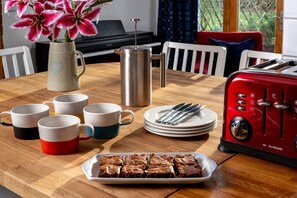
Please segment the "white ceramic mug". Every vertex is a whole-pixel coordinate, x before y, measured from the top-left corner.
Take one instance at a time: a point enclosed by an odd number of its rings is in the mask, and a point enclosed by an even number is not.
[[[81,119],[82,124],[84,121],[83,112],[83,108],[88,105],[88,96],[84,94],[63,94],[65,95],[60,95],[55,97],[53,100],[54,101],[47,101],[42,104],[48,105],[51,104],[54,104],[55,114],[65,114],[74,115]]]
[[[134,119],[134,113],[130,110],[122,110],[121,106],[117,105],[118,104],[106,103],[95,103],[97,104],[92,104],[87,106],[83,109],[85,121],[85,123],[91,124],[94,128],[94,133],[93,138],[96,139],[109,139],[114,137],[118,135],[120,126],[127,125],[132,123]],[[121,117],[123,113],[127,113],[131,115],[130,121],[124,122],[121,121]]]
[[[89,139],[93,136],[94,130],[93,126],[89,124],[80,124],[80,120],[78,117],[71,115],[58,115],[54,116],[48,116],[43,118],[39,120],[38,125],[40,140],[41,144],[41,148],[44,153],[54,155],[60,155],[69,154],[75,152],[79,147],[79,141]],[[89,129],[89,133],[87,137],[80,137],[80,127],[84,127]]]
[[[27,105],[23,105],[15,107],[9,111],[4,111],[0,113],[0,121],[2,125],[4,125],[13,126],[14,134],[16,138],[26,140],[39,139],[38,125],[37,124],[39,120],[40,119],[49,115],[49,108],[47,105],[39,104],[25,104]],[[12,123],[7,123],[2,120],[2,116],[6,114],[10,114]]]

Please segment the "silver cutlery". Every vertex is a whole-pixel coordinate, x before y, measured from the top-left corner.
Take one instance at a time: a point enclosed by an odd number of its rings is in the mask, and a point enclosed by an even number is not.
[[[177,115],[173,117],[169,120],[167,120],[166,124],[171,124],[182,117],[193,111],[197,110],[198,107],[199,109],[201,105],[197,104],[193,105],[188,107],[188,108],[181,112]]]
[[[167,119],[162,122],[162,123],[166,124],[170,124],[178,118],[182,116],[188,112],[196,108],[198,108],[196,107],[200,105],[198,104],[193,104],[195,105],[191,105],[179,111],[175,114],[171,116],[169,116],[171,117]]]
[[[158,123],[163,123],[163,124],[167,122],[169,120],[176,116],[181,112],[188,108],[188,107],[192,105],[192,103],[187,103],[189,104],[185,104],[181,106],[172,112],[170,115],[166,116],[167,117],[163,119]]]
[[[199,106],[187,112],[181,116],[178,116],[180,117],[174,120],[174,121],[169,123],[169,124],[174,125],[176,125],[185,121],[186,120],[187,120],[199,112],[203,109],[204,109],[206,105],[202,105],[204,106]]]
[[[180,108],[185,105],[185,103],[181,103],[173,107],[167,112],[155,121],[158,123],[160,123],[164,120],[169,116],[174,113],[174,112]]]

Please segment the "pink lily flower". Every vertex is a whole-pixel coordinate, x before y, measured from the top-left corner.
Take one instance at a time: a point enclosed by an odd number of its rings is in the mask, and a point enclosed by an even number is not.
[[[37,2],[34,4],[34,8],[35,14],[23,14],[19,22],[14,23],[11,27],[17,29],[29,28],[29,32],[25,35],[26,39],[27,39],[31,41],[35,41],[39,39],[41,35],[48,36],[52,33],[51,30],[50,26],[56,22],[62,15],[63,13],[59,11],[55,10],[45,10],[44,6],[41,2]]]
[[[45,8],[46,9],[48,9],[53,10],[51,9],[63,11],[63,4],[62,0],[35,0],[32,2],[39,2],[43,4]]]
[[[101,8],[99,7],[96,8],[88,12],[84,13],[85,5],[86,7],[87,2],[85,1],[78,2],[78,4],[74,11],[71,6],[71,2],[67,0],[64,0],[64,9],[66,13],[57,21],[57,27],[61,29],[67,29],[68,31],[68,35],[71,40],[73,40],[77,37],[78,33],[78,32],[85,36],[92,36],[97,34],[98,33],[96,28],[94,24],[93,24],[91,20],[95,18],[100,12]]]
[[[20,17],[21,17],[26,10],[29,4],[29,0],[9,0],[5,2],[5,6],[4,13],[7,13],[16,3],[17,5],[17,16]]]

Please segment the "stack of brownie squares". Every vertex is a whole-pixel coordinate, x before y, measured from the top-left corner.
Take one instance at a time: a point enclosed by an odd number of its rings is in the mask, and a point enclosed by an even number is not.
[[[141,178],[145,177],[145,171],[147,167],[147,155],[145,154],[131,154],[133,155],[128,155],[124,156],[124,163],[120,176],[124,178]]]
[[[202,177],[202,170],[200,166],[195,158],[192,154],[186,154],[184,155],[176,155],[174,159],[174,164],[176,168],[177,176],[182,178],[195,177]]]
[[[174,164],[173,161],[174,157],[169,155],[157,155],[153,153],[154,154],[150,154],[149,160],[149,164],[146,173],[147,171],[147,177],[150,178],[171,178],[175,177],[174,166],[173,168]]]

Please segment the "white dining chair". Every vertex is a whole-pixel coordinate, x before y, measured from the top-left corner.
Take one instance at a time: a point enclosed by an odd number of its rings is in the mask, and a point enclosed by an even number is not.
[[[30,49],[26,46],[21,46],[17,47],[14,47],[10,48],[0,49],[0,55],[2,59],[4,75],[5,78],[16,77],[18,77],[22,75],[21,70],[21,66],[25,67],[24,68],[25,75],[31,74],[35,73],[33,64],[31,56]],[[22,63],[18,60],[22,59]],[[17,58],[20,56],[22,58]]]
[[[259,51],[249,50],[244,50],[241,55],[240,61],[239,70],[246,68],[252,65],[256,65],[265,62],[263,61],[268,61],[274,59],[280,59],[282,58],[282,54],[276,53]],[[250,62],[253,61],[255,62]]]
[[[205,73],[208,75],[224,76],[224,72],[226,57],[226,48],[219,46],[203,45],[183,43],[168,41],[164,43],[162,52],[165,53],[165,65],[166,69],[170,68],[174,70],[187,71],[201,73],[199,74]],[[214,66],[214,74],[212,74],[213,68]],[[205,67],[208,67],[206,72]],[[182,58],[182,63],[180,66],[181,60]],[[169,64],[174,63],[171,65]]]

